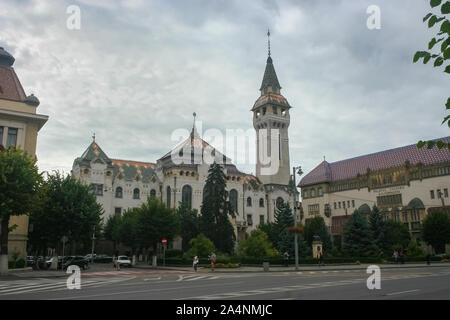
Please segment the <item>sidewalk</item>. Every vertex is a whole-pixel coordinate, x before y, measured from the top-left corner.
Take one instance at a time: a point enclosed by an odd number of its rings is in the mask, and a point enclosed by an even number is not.
[[[269,266],[269,272],[292,272],[299,271],[297,272],[310,271],[330,271],[353,270],[366,270],[369,265],[376,265],[380,267],[380,269],[399,269],[437,267],[450,267],[450,263],[435,262],[428,265],[425,263],[415,263],[395,264],[357,264],[325,265],[320,266],[318,265],[300,265],[297,271],[294,264],[287,267],[276,265],[278,266]],[[264,272],[263,266],[242,266],[238,268],[215,268],[215,273],[229,273],[252,272]],[[188,266],[159,266],[154,269],[151,265],[147,265],[136,265],[135,268],[150,269],[188,271],[193,271],[193,268]],[[197,272],[204,273],[208,273],[212,272],[210,268],[199,267]]]

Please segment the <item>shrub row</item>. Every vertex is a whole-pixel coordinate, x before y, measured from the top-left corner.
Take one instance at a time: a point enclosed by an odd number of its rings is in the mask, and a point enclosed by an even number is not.
[[[8,269],[13,269],[24,268],[25,266],[25,260],[23,259],[18,259],[20,260],[13,261],[9,261],[8,264]]]
[[[249,265],[261,265],[265,262],[269,262],[270,265],[285,265],[285,260],[280,257],[257,258],[251,257],[228,257],[226,258],[218,259],[215,265],[228,265],[232,264]],[[382,263],[384,262],[393,263],[395,259],[391,258],[384,259],[379,257],[355,257],[351,258],[343,257],[331,257],[323,259],[324,264],[337,264],[366,263]],[[192,260],[183,258],[165,258],[166,265],[192,265]],[[318,260],[309,256],[308,258],[299,258],[299,264],[304,265],[313,264],[317,264]],[[404,262],[424,262],[428,259],[424,256],[418,257],[407,257]],[[199,265],[208,265],[211,263],[206,259],[199,259]],[[438,256],[433,256],[429,259],[434,262],[443,260],[443,258]],[[295,260],[291,257],[288,261],[290,265],[294,264]],[[162,264],[162,258],[158,263]]]

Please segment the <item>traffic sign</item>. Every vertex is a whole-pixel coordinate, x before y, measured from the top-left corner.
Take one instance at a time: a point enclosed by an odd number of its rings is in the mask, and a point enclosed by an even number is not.
[[[162,239],[162,244],[167,244],[167,239],[165,238]]]

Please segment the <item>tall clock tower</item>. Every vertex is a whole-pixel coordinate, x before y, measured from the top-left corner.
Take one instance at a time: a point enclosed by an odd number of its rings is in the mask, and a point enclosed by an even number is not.
[[[286,98],[282,96],[280,92],[281,88],[275,70],[270,51],[270,34],[268,31],[268,56],[262,83],[260,89],[260,96],[256,101],[251,111],[253,112],[253,124],[256,131],[257,140],[256,175],[263,184],[267,184],[288,185],[290,178],[290,165],[289,148],[288,129],[290,122],[290,118],[289,111],[291,107]]]

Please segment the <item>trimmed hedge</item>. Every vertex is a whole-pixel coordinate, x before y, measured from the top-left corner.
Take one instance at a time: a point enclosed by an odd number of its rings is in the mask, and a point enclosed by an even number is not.
[[[8,264],[8,269],[15,269],[24,268],[25,266],[25,261],[24,259],[20,259],[16,261],[9,261]]]
[[[249,257],[229,257],[227,258],[217,259],[216,265],[221,264],[226,265],[233,264],[237,264],[245,266],[251,266],[253,265],[262,266],[263,262],[268,262],[272,265],[284,265],[285,261],[283,258],[277,257],[257,258]],[[358,257],[354,258],[338,257],[331,257],[329,258],[324,258],[323,262],[326,264],[348,264],[363,263],[367,264],[376,263],[394,263],[394,258],[368,257]],[[183,266],[192,266],[193,260],[182,258],[165,258],[166,265]],[[309,257],[307,258],[299,258],[299,265],[309,265],[318,264],[318,259]],[[427,260],[425,256],[420,257],[408,257],[405,259],[405,263],[412,262],[426,262]],[[199,259],[199,265],[206,266],[210,265],[210,261],[207,259]],[[430,257],[430,261],[434,262],[438,262],[442,261],[442,258],[437,256]],[[295,264],[295,259],[291,257],[288,261],[289,265]],[[157,262],[162,265],[162,259]]]

